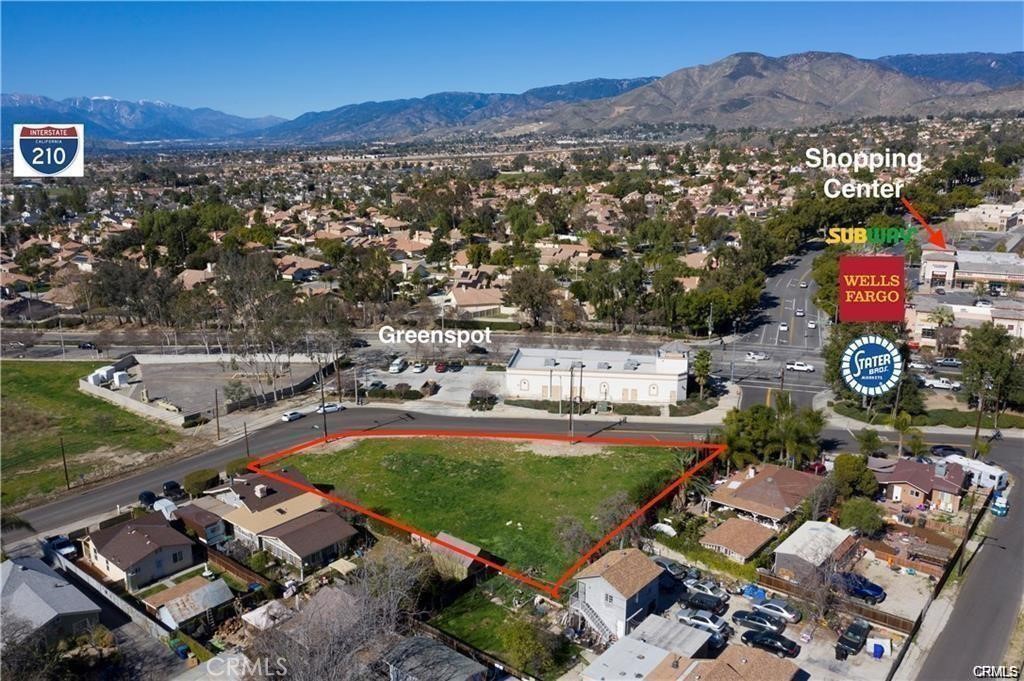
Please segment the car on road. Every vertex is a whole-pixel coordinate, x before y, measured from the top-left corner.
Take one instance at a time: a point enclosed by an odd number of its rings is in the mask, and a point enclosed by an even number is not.
[[[447,363],[443,362],[436,363],[434,368],[436,373],[444,373],[448,371],[448,367]]]
[[[676,614],[677,620],[682,623],[713,633],[717,633],[723,636],[729,636],[732,632],[730,625],[724,620],[709,611],[690,608],[682,608]]]
[[[966,450],[949,445],[935,445],[930,448],[930,454],[935,457],[945,457],[954,455],[967,456]]]
[[[799,288],[808,288],[808,282],[802,279],[799,283]]]
[[[77,558],[78,552],[76,545],[71,541],[67,535],[55,535],[44,538],[44,542],[49,550],[69,560],[73,560]]]
[[[787,332],[789,331],[789,327],[788,323],[784,322],[781,322],[779,326],[779,331],[782,332]]]
[[[171,480],[163,483],[162,488],[164,497],[168,499],[175,500],[185,498],[187,495],[185,491],[177,481]]]
[[[707,579],[703,580],[690,578],[684,581],[685,585],[691,592],[705,594],[719,599],[727,603],[730,598],[729,594],[717,584],[714,580]]]
[[[780,634],[785,630],[786,626],[785,622],[778,618],[764,613],[742,610],[738,610],[732,616],[732,622],[738,626],[753,630],[764,631],[769,631],[775,633]]]
[[[847,595],[863,601],[869,605],[874,605],[885,600],[886,594],[884,589],[861,575],[851,572],[843,572],[833,575],[833,583],[836,588]]]
[[[426,371],[428,367],[427,363],[421,362],[417,362],[413,365],[412,369],[414,373],[422,373]]]
[[[711,612],[716,615],[721,616],[727,611],[728,607],[727,603],[722,599],[707,594],[696,592],[689,592],[680,602],[684,605],[699,610],[706,610]]]
[[[961,368],[963,362],[955,358],[938,358],[935,363],[938,366],[948,368]]]
[[[945,295],[945,289],[942,287],[938,287],[934,289],[934,293],[937,295]]]
[[[982,299],[975,302],[974,306],[978,308],[992,308],[993,304],[991,301]]]
[[[284,422],[289,422],[297,420],[305,416],[301,412],[293,410],[283,413],[280,419]]]
[[[787,371],[808,372],[814,372],[815,370],[813,365],[800,361],[790,361],[786,363],[785,367]]]
[[[770,357],[767,353],[759,351],[748,351],[746,354],[746,359],[749,361],[759,361],[766,360]]]
[[[786,601],[782,599],[769,599],[754,603],[752,607],[757,612],[761,612],[784,620],[789,623],[798,623],[802,618],[802,613],[794,608]]]
[[[359,338],[352,338],[349,343],[349,347],[354,348],[365,348],[370,346],[369,342],[363,339]]]
[[[789,657],[793,658],[799,655],[801,648],[796,642],[783,636],[767,631],[755,631],[751,630],[744,633],[741,638],[742,642],[746,645],[759,648],[775,654],[781,658]]]
[[[408,364],[404,358],[399,357],[393,360],[388,368],[388,372],[392,374],[398,374],[403,372],[407,368]]]
[[[1004,517],[1008,514],[1009,504],[1005,496],[1000,496],[994,500],[990,508],[990,513],[995,516],[1000,517]]]
[[[78,344],[78,349],[89,350],[95,350],[96,348],[95,344],[91,342],[82,342]]]
[[[344,408],[343,406],[337,403],[331,402],[326,402],[317,408],[316,411],[317,414],[323,414],[334,413],[342,411]]]
[[[798,317],[803,317],[805,316],[805,312],[803,308],[797,308],[795,311],[795,316]]]
[[[859,618],[849,624],[840,636],[835,645],[836,659],[845,660],[849,655],[857,655],[864,647],[871,630],[871,626],[864,620]]]
[[[909,368],[921,371],[927,372],[932,371],[933,367],[929,364],[919,360],[913,360],[908,363]]]
[[[701,573],[699,569],[685,565],[673,559],[663,556],[656,556],[652,559],[655,564],[664,569],[666,573],[670,575],[677,580],[682,581],[689,579],[700,579]]]
[[[807,323],[807,328],[812,330],[817,328],[817,324],[815,320],[808,320]]]
[[[157,495],[153,492],[149,490],[141,491],[138,496],[139,503],[146,508],[151,509],[158,499]]]
[[[467,354],[488,354],[488,350],[482,346],[476,345],[470,345],[467,349]]]
[[[924,378],[924,386],[935,389],[958,391],[962,389],[962,384],[958,381],[953,381],[943,376],[932,378]]]

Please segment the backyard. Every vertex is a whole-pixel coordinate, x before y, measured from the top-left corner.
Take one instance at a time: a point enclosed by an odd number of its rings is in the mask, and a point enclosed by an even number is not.
[[[0,431],[3,441],[3,503],[10,504],[31,496],[42,495],[64,486],[60,439],[63,438],[72,485],[81,476],[88,476],[105,465],[116,464],[119,457],[140,452],[160,451],[176,443],[180,437],[169,429],[126,412],[113,405],[79,392],[77,388],[78,380],[103,363],[69,362],[23,362],[3,361],[0,367],[3,377],[3,391],[0,403]]]
[[[289,459],[285,465],[302,471],[312,484],[333,486],[335,496],[355,501],[395,519],[435,534],[444,530],[506,560],[513,569],[531,569],[535,575],[551,580],[556,578],[582,553],[567,550],[556,536],[560,517],[575,518],[596,538],[605,530],[599,519],[608,515],[605,500],[625,491],[633,503],[652,497],[676,470],[674,451],[665,448],[527,443],[471,439],[397,438],[356,440],[347,448],[327,453],[300,454]]]

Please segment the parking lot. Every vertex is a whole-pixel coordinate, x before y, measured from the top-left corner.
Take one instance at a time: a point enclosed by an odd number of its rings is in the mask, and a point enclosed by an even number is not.
[[[426,370],[421,373],[415,373],[411,365],[398,374],[389,373],[386,369],[367,369],[364,373],[364,384],[369,385],[376,381],[380,381],[389,389],[400,383],[405,383],[418,390],[425,381],[433,381],[439,384],[440,389],[436,394],[425,397],[424,401],[464,406],[468,404],[472,391],[479,388],[499,395],[504,392],[504,372],[488,372],[484,366],[465,366],[457,372],[450,371],[438,372],[435,364],[430,364]]]

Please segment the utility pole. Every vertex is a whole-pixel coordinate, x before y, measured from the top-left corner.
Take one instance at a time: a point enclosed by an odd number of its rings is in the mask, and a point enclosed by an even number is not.
[[[66,353],[64,339],[62,329],[62,324],[61,315],[58,313],[57,317],[58,321],[58,330],[61,349],[62,360],[66,359]]]
[[[986,374],[983,384],[983,388],[979,390],[978,399],[978,405],[972,457],[976,459],[979,455],[979,450],[977,445],[980,434],[980,428],[983,412],[984,399],[987,391],[991,389],[992,385],[991,375]]]
[[[962,543],[958,567],[958,574],[962,575],[965,563],[965,555],[967,551],[968,542],[970,538],[970,530],[972,522],[972,518],[974,509],[975,495],[975,488],[972,484],[970,495],[969,493],[968,498],[967,519],[966,521],[964,538]]]
[[[220,432],[219,409],[218,389],[216,387],[214,390],[214,395],[215,407],[214,412],[216,427],[216,436],[219,441],[221,436]]]
[[[712,334],[713,320],[713,302],[712,302],[709,309],[708,320],[707,324],[708,326],[708,338],[710,338]]]
[[[66,458],[66,453],[65,448],[64,441],[62,436],[60,436],[60,445],[64,472],[67,490],[70,490],[70,484],[69,475]]]
[[[325,399],[324,378],[323,367],[318,361],[319,369],[319,382],[321,397],[321,411],[323,426],[323,437],[325,444],[327,441],[327,422],[325,404]]]
[[[246,453],[247,458],[251,458],[251,454],[248,437],[247,428],[247,423],[243,421],[243,426],[244,438]]]
[[[571,364],[570,369],[570,383],[569,406],[569,425],[570,445],[574,438],[573,406],[573,395],[575,382],[574,379],[574,364]]]
[[[733,320],[733,331],[732,348],[730,366],[730,383],[734,382],[735,371],[734,373],[735,365],[735,356],[737,340],[736,337],[737,325],[737,321]]]

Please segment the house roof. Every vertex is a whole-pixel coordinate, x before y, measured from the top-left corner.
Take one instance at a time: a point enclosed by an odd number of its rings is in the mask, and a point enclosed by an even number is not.
[[[494,288],[470,288],[454,287],[451,292],[452,299],[456,306],[461,307],[490,306],[499,306],[503,304],[504,292],[502,289]]]
[[[405,674],[407,678],[422,681],[465,681],[469,678],[487,673],[487,668],[475,661],[458,653],[436,640],[417,636],[404,638],[384,654],[383,660],[388,666]]]
[[[815,521],[807,521],[798,528],[774,550],[776,554],[788,554],[797,556],[813,566],[819,566],[831,556],[846,542],[853,539],[853,533],[830,523]]]
[[[746,559],[753,555],[775,536],[774,531],[756,522],[739,518],[730,518],[717,527],[707,532],[700,541],[700,545],[711,546],[719,546],[739,555]]]
[[[190,539],[171,527],[161,513],[155,512],[94,532],[88,536],[99,554],[121,569],[127,571],[146,557],[160,549],[173,548],[193,545]]]
[[[280,499],[276,505],[266,507],[259,511],[253,512],[243,506],[235,509],[224,516],[224,520],[253,534],[263,534],[286,523],[323,507],[327,502],[320,497],[311,493],[300,492],[299,496]]]
[[[642,641],[679,656],[694,657],[704,648],[711,636],[709,632],[689,626],[663,616],[651,614],[647,617],[635,628],[629,633],[627,637]]]
[[[221,520],[220,516],[200,506],[193,504],[178,507],[174,511],[175,516],[184,522],[186,526],[196,529],[204,529],[215,524]]]
[[[275,480],[261,474],[252,473],[243,475],[235,476],[230,483],[206,491],[206,494],[218,494],[230,490],[236,495],[242,504],[252,512],[256,512],[273,507],[287,500],[298,496],[304,493],[301,489]],[[278,474],[303,485],[309,485],[308,481],[301,472],[290,470],[281,470]],[[261,497],[256,495],[256,488],[261,485],[266,486],[266,495]]]
[[[347,539],[357,534],[355,528],[335,513],[317,510],[298,517],[265,531],[261,534],[278,539],[296,555],[302,558]]]
[[[42,627],[55,618],[65,615],[73,615],[100,612],[100,608],[62,576],[36,557],[17,557],[3,562],[0,566],[0,589],[3,612],[9,617],[15,615],[27,621],[35,628]]]
[[[946,468],[942,476],[938,475],[938,467],[934,464],[922,463],[907,459],[901,459],[889,471],[874,471],[879,484],[907,483],[929,495],[932,491],[942,491],[957,494],[962,490],[966,479],[966,472],[959,464],[943,462]]]
[[[233,596],[230,588],[221,577],[211,581],[201,576],[196,576],[144,599],[147,604],[155,609],[165,608],[167,613],[175,623],[181,624],[209,610],[232,600]]]
[[[687,666],[687,673],[679,681],[791,681],[800,672],[800,668],[792,661],[778,657],[766,651],[740,645],[728,645],[715,660],[701,660],[698,664]]]
[[[792,512],[821,484],[823,479],[812,474],[771,464],[763,464],[737,472],[725,483],[716,488],[711,497],[713,502],[776,520],[781,520]]]
[[[674,681],[679,676],[655,677],[651,674],[667,658],[675,659],[678,657],[654,645],[632,637],[624,637],[617,641],[583,670],[582,677],[588,681],[610,681],[614,679],[662,679]]]
[[[659,578],[663,570],[642,552],[636,549],[630,548],[620,550],[610,551],[576,575],[576,579],[584,579],[602,577],[624,598],[630,598],[654,580]]]

